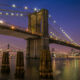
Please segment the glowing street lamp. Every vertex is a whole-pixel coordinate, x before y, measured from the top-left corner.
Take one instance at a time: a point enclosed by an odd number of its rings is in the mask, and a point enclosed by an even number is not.
[[[55,19],[53,22],[54,23],[56,23]]]
[[[0,20],[0,24],[3,24],[5,22],[2,20]]]
[[[49,18],[51,18],[51,15],[49,13]]]
[[[19,16],[18,12],[16,15],[17,16]]]
[[[6,13],[6,15],[9,15],[9,13]]]
[[[15,4],[11,4],[13,5],[11,6],[15,8],[17,6]]]
[[[2,12],[0,12],[0,15],[2,15]]]
[[[51,38],[53,38],[52,34],[50,37]]]
[[[34,8],[34,11],[37,11],[37,8]]]
[[[14,30],[15,28],[15,26],[11,26],[11,29]]]
[[[22,12],[20,15],[21,16],[23,16]]]
[[[11,13],[11,16],[15,15],[13,14],[15,13]]]
[[[26,10],[29,8],[26,6],[23,8]]]

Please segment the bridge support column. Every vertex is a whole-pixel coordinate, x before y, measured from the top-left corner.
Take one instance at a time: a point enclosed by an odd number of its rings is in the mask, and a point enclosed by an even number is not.
[[[41,33],[42,33],[42,37],[38,38],[40,39],[30,40],[30,56],[34,58],[36,54],[36,57],[39,57],[40,59],[40,74],[41,78],[47,78],[45,79],[49,78],[52,79],[53,78],[52,73],[52,68],[51,64],[52,66],[51,60],[51,56],[49,50],[49,40],[48,25],[48,10],[44,9],[41,10],[37,13],[35,13],[37,14],[33,13],[29,16],[32,16],[28,19],[31,19],[31,24],[29,20],[29,24],[30,23],[28,27],[30,27],[32,31],[32,32],[36,33],[34,32]]]
[[[43,47],[40,57],[40,78],[43,79],[48,79],[53,80],[53,73],[52,68],[51,55],[49,49],[49,40],[47,36],[47,38],[45,37],[43,38],[42,39],[42,49]]]
[[[41,39],[34,39],[36,40],[32,39],[29,39],[27,43],[27,56],[28,58],[39,59],[40,57],[40,55],[42,48],[41,44],[42,45],[41,43]]]
[[[3,52],[2,62],[1,71],[3,73],[9,73],[10,71],[9,58],[9,52]]]
[[[30,58],[30,40],[28,38],[27,42],[27,46],[26,57],[29,58]]]
[[[23,52],[19,52],[21,51],[17,52],[17,57],[16,64],[16,68],[15,77],[18,78],[24,78],[24,59]]]
[[[51,79],[52,80],[53,78],[52,65],[51,60],[51,56],[49,50],[43,50],[40,56],[40,78],[43,79]]]
[[[52,68],[51,55],[49,49],[49,40],[48,27],[48,11],[46,10],[42,10],[43,14],[42,15],[42,28],[43,30],[42,31],[43,35],[41,39],[42,39],[42,51],[40,55],[40,78],[43,79],[48,79],[53,80],[53,73]]]
[[[37,40],[30,40],[30,58],[38,58],[37,53]]]

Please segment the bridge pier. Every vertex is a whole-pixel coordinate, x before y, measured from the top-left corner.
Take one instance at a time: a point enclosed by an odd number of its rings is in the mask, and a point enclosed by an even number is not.
[[[9,52],[3,52],[2,63],[1,69],[1,73],[9,73],[10,71],[9,58]]]
[[[18,52],[17,53],[16,65],[16,69],[15,76],[17,78],[24,78],[24,57],[23,52],[20,51]]]
[[[41,32],[42,35],[43,36],[37,39],[33,38],[35,39],[30,39],[30,43],[28,47],[29,47],[28,50],[30,54],[30,57],[35,58],[35,57],[40,58],[40,77],[43,78],[47,79],[48,78],[52,79],[53,78],[52,69],[51,56],[49,50],[49,40],[48,25],[48,10],[44,9],[43,9],[38,12],[33,13],[29,15],[29,20],[28,29],[32,31],[33,33],[37,33],[36,32],[40,34]]]
[[[48,36],[46,37],[42,37],[42,48],[43,48],[40,55],[40,78],[43,79],[48,79],[53,80],[53,73],[52,68],[51,55],[49,49],[49,40]]]
[[[48,11],[43,9],[42,12],[43,12],[42,17],[42,31],[43,35],[41,39],[42,39],[42,51],[40,55],[40,77],[43,79],[48,79],[53,80],[53,73],[52,68],[51,55],[49,49],[49,40],[48,27]]]
[[[53,73],[52,69],[51,56],[49,50],[43,50],[40,56],[40,78],[45,79],[53,79]]]

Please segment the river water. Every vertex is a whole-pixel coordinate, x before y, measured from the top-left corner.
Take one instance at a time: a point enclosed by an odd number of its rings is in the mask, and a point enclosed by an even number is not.
[[[52,60],[52,64],[53,74],[54,80],[80,80],[80,60],[78,59],[54,59]],[[24,62],[25,62],[24,70],[25,68],[25,75],[24,79],[21,79],[22,80],[40,80],[39,77],[39,60],[35,59],[37,60],[30,59],[32,60],[27,60],[27,62],[25,58]],[[14,58],[10,59],[10,70],[11,70],[10,74],[5,74],[7,75],[1,74],[1,71],[0,74],[0,80],[16,80],[14,75],[15,71],[15,67],[16,65],[15,64],[16,60],[17,59]],[[1,60],[2,60],[0,57],[0,70],[1,68]],[[19,80],[20,80],[20,79],[16,79]]]

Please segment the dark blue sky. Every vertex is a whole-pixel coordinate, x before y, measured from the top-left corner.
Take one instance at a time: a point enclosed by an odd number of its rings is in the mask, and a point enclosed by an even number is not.
[[[50,14],[52,15],[53,19],[55,19],[57,23],[57,24],[61,25],[64,30],[77,42],[80,43],[80,34],[79,36],[80,32],[80,0],[0,0],[0,4],[4,3],[6,4],[13,5],[11,4],[16,4],[18,6],[24,7],[26,5],[31,8],[36,8],[34,7],[42,9],[43,8],[48,9]],[[26,27],[26,18],[19,18],[18,16],[16,20],[16,17],[8,17],[0,16],[0,19],[2,19],[9,22],[9,23],[18,25]]]

